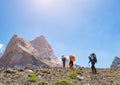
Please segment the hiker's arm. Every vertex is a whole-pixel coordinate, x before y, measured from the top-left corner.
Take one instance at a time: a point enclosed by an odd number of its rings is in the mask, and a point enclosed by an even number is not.
[[[89,55],[88,57],[89,58],[89,62],[88,62],[89,64],[91,60]]]
[[[96,58],[96,62],[97,64],[97,60]]]

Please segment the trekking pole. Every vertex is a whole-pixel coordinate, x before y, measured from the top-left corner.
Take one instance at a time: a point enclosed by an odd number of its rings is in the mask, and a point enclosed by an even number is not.
[[[88,68],[90,68],[90,63],[88,61]]]
[[[88,69],[89,67],[89,61],[88,63]]]

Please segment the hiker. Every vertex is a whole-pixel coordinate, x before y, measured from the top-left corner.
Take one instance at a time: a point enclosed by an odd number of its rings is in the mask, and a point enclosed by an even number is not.
[[[97,60],[96,55],[97,54],[93,53],[89,55],[91,56],[87,57],[89,58],[89,64],[91,61],[91,65],[92,73],[96,73],[97,72],[95,67],[95,63],[97,63]]]
[[[74,55],[70,55],[69,57],[70,59],[70,63],[69,61],[70,68],[73,68],[73,63],[75,60],[75,56]]]
[[[64,55],[62,56],[63,68],[65,68],[66,61],[66,57]]]

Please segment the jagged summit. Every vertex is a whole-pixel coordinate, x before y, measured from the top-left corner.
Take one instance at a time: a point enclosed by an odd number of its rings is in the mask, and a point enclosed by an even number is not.
[[[33,47],[38,51],[41,56],[42,54],[42,58],[45,59],[49,60],[56,59],[57,61],[57,58],[54,54],[53,50],[50,45],[47,41],[43,35],[40,36],[31,41],[30,42]]]
[[[25,51],[31,54],[36,54],[34,55],[38,56],[37,50],[32,47],[30,43],[26,41],[22,38],[15,34],[11,39],[8,45],[7,46],[6,50],[5,51],[4,56],[8,55],[6,54],[10,52],[8,51],[15,53],[13,52],[18,51],[20,53],[23,51]],[[21,52],[20,50],[21,48]]]
[[[49,65],[57,67],[56,66],[58,67],[61,66],[61,63],[56,56],[55,56],[52,48],[48,42],[42,34],[41,36],[40,36],[36,38],[31,41],[30,42],[33,47],[37,50],[40,56],[42,56],[42,59],[45,60],[49,62]]]
[[[120,58],[116,56],[112,63],[111,68],[120,68]]]
[[[20,37],[16,34],[14,34],[7,46],[5,51],[1,59],[0,60],[0,67],[13,67],[17,65],[18,66],[34,65],[35,66],[44,67],[48,66],[46,67],[57,67],[61,66],[61,63],[54,54],[54,53],[51,47],[48,43],[44,36],[43,35],[39,37],[38,37],[33,40],[29,42]]]
[[[13,67],[17,65],[20,65],[25,66],[29,64],[37,66],[49,66],[45,63],[47,62],[43,62],[42,58],[39,54],[37,50],[28,42],[26,41],[22,38],[15,34],[14,36],[13,34],[13,36],[8,44],[4,53],[1,59],[0,60],[0,67]]]
[[[36,46],[39,46],[45,48],[43,47],[50,48],[51,48],[47,41],[43,35],[40,36],[36,38],[29,42],[36,47],[38,49]],[[40,48],[39,47],[39,49],[40,49]]]
[[[17,33],[16,35],[15,33],[12,38],[18,37]]]

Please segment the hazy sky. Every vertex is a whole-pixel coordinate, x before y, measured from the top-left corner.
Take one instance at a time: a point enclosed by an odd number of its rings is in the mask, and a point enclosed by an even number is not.
[[[115,56],[120,56],[120,4],[120,0],[0,0],[0,52],[3,52],[6,46],[13,34],[17,34],[28,41],[29,41],[40,35],[44,35],[49,43],[52,47],[56,56],[61,59],[61,55],[65,55],[67,56],[73,53],[76,57],[76,59],[75,63],[86,67],[88,66],[88,57],[90,53],[95,52],[97,56],[98,60],[96,67],[100,67],[101,68],[106,67],[110,67],[111,64]]]

